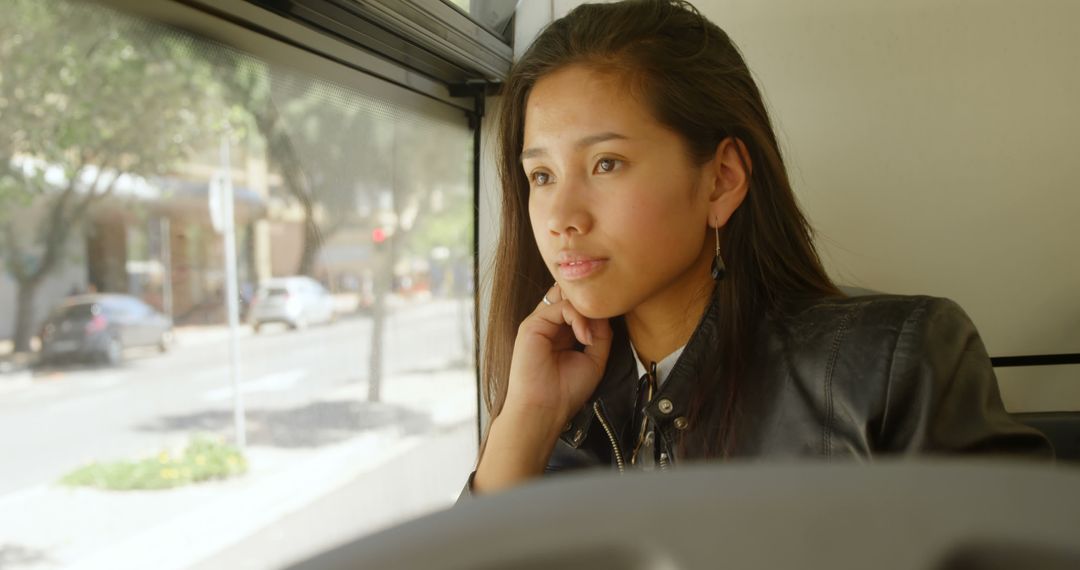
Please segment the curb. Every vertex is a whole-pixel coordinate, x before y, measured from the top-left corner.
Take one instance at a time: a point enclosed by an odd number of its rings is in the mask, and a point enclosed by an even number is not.
[[[17,368],[13,370],[6,370],[0,367],[0,394],[17,391],[32,386],[33,382],[33,378],[32,371],[28,368]]]
[[[191,347],[220,342],[227,342],[230,338],[231,334],[228,326],[202,326],[198,327],[174,327],[174,346]],[[254,336],[250,325],[242,324],[238,328],[238,339],[244,339]]]

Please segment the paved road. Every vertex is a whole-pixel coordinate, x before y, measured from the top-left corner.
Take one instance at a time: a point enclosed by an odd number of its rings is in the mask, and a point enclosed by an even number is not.
[[[216,432],[231,436],[232,410],[228,342],[218,339],[179,345],[167,354],[130,352],[126,364],[116,368],[66,368],[38,371],[31,386],[0,394],[0,449],[5,468],[0,473],[0,496],[42,483],[50,483],[85,462],[130,458],[182,443],[194,432]],[[273,330],[240,339],[249,445],[285,448],[310,448],[341,441],[375,425],[391,421],[407,424],[419,431],[430,423],[430,417],[396,406],[373,406],[355,395],[366,393],[371,324],[368,318],[357,318],[296,332]],[[456,369],[466,378],[471,359],[471,338],[461,338],[471,330],[471,308],[453,300],[398,307],[388,318],[385,341],[385,401],[434,398],[416,378]],[[464,384],[452,390],[467,391],[475,388]]]

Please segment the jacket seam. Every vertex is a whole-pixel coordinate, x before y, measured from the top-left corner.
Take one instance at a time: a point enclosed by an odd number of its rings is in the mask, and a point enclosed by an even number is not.
[[[823,453],[827,460],[831,460],[831,443],[834,420],[833,379],[836,364],[838,360],[840,347],[850,322],[855,311],[862,307],[861,304],[854,307],[844,315],[834,336],[825,375],[825,394],[826,416],[824,424],[822,437]]]
[[[891,355],[885,385],[882,418],[875,445],[883,438],[891,418],[889,413],[891,406],[893,380],[895,375],[896,356],[900,349],[901,345],[908,337],[913,324],[918,316],[926,312],[927,299],[923,299],[923,301],[913,308],[906,318],[896,338]]]

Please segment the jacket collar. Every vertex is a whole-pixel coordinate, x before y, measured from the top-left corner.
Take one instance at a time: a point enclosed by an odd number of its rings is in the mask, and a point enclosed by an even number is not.
[[[704,374],[714,374],[718,372],[719,320],[719,301],[716,287],[709,303],[682,354],[676,362],[670,374],[646,409],[646,413],[662,428],[673,422],[676,418],[687,418],[689,411],[689,406],[693,391],[698,379]]]
[[[561,440],[576,449],[585,441],[594,419],[594,404],[598,402],[605,416],[622,440],[632,419],[637,393],[637,368],[624,317],[611,318],[613,341],[604,375],[593,394],[580,412],[566,424]],[[668,377],[646,410],[662,429],[678,418],[687,416],[693,386],[701,373],[716,368],[715,359],[719,342],[718,320],[719,314],[718,287],[716,287],[708,305],[691,337]]]
[[[565,443],[575,448],[580,447],[588,434],[595,415],[594,405],[598,402],[617,433],[623,433],[625,425],[632,417],[635,396],[636,366],[624,320],[621,316],[610,319],[613,335],[612,344],[604,374],[593,394],[579,413],[567,423],[561,437]]]

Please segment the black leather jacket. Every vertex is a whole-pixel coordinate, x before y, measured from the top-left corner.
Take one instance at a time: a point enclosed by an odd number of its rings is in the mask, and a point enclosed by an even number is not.
[[[878,454],[947,453],[1031,454],[1052,457],[1052,447],[1042,434],[1011,419],[1005,412],[986,350],[972,322],[956,303],[938,297],[879,296],[822,299],[783,319],[767,321],[759,337],[758,372],[740,386],[732,458],[842,458],[869,459]],[[630,424],[636,399],[637,369],[624,327],[614,322],[615,338],[605,375],[587,406],[569,422],[549,461],[548,472],[600,464],[625,465],[637,434]],[[697,371],[717,369],[710,360],[718,344],[716,324],[719,309],[714,298],[669,376],[645,411],[658,425],[656,443],[660,456],[670,464],[676,461],[676,432],[686,424],[689,400]]]
[[[956,454],[988,453],[1053,458],[1052,446],[1040,432],[1015,421],[1005,412],[987,352],[971,320],[957,304],[947,299],[919,296],[880,295],[864,297],[838,297],[819,300],[784,318],[765,321],[758,337],[757,372],[739,386],[739,406],[729,458],[787,459],[792,458],[869,460],[881,454],[903,455],[921,453]],[[632,423],[637,387],[637,369],[622,319],[613,319],[614,341],[605,374],[589,402],[567,425],[548,462],[547,472],[601,466],[630,470],[628,457],[637,435]],[[677,431],[685,425],[693,383],[701,370],[715,370],[718,306],[715,296],[676,364],[645,412],[657,423],[656,444],[662,467],[678,462],[675,446]]]

